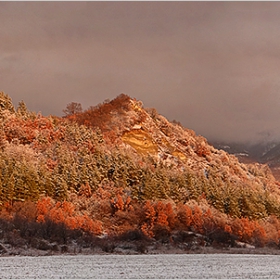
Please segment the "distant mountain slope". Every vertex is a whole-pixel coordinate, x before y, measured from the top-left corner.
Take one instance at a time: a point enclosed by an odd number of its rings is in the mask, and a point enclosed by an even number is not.
[[[234,155],[238,158],[240,162],[245,163],[256,163],[267,164],[271,169],[273,174],[277,180],[280,180],[280,143],[275,142],[263,143],[257,143],[253,145],[252,144],[232,143],[212,142],[213,146],[219,149],[222,149],[229,153]]]

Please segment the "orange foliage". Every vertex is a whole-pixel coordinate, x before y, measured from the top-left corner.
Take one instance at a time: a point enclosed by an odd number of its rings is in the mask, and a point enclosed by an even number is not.
[[[152,204],[150,201],[147,201],[144,206],[145,220],[145,221],[141,227],[142,232],[148,236],[153,237],[154,235],[153,231],[155,226],[160,226],[170,230],[175,227],[176,223],[176,215],[173,210],[172,205],[169,203],[166,204],[161,201],[158,201]]]
[[[44,197],[39,200],[38,199],[37,206],[37,222],[45,222],[45,217],[49,212],[52,205],[51,198],[49,197]]]
[[[202,140],[203,141],[198,141],[195,152],[196,152],[198,156],[203,156],[210,155],[210,151],[208,147],[204,141]]]
[[[55,202],[48,197],[45,197],[37,202],[37,222],[45,222],[47,218],[56,223],[61,223],[65,224],[68,228],[73,229],[80,229],[91,232],[95,234],[100,234],[102,231],[102,223],[99,221],[95,221],[86,215],[87,214],[79,215],[77,213],[74,204],[66,201],[62,202]]]
[[[107,131],[109,132],[104,133],[104,140],[109,143],[114,143],[118,138],[117,134],[112,130],[111,131]]]
[[[184,225],[182,226],[189,227],[191,225],[192,221],[192,210],[189,206],[180,204],[178,207],[178,211],[177,214],[178,220]]]
[[[263,243],[266,237],[266,232],[264,228],[256,221],[251,221],[247,218],[242,217],[244,218],[239,219],[235,219],[232,225],[232,232],[237,235],[240,239],[241,240],[245,242],[250,242],[252,239],[259,240],[257,241]]]
[[[226,231],[224,232],[232,233],[232,230],[230,225],[225,225],[224,230]]]
[[[25,220],[26,221],[31,222],[36,221],[37,215],[36,207],[36,203],[35,203],[31,201],[27,201],[23,202],[14,202],[14,203],[12,207],[12,211],[17,214],[17,216]]]
[[[48,142],[48,144],[59,139],[63,136],[63,133],[58,129],[55,130],[54,126],[49,118],[39,116],[35,120],[31,119],[11,118],[5,123],[4,131],[6,138],[9,142],[16,138],[20,141],[21,144],[29,144],[35,141],[38,146],[38,142],[36,142],[37,134],[42,133]]]
[[[198,205],[194,206],[192,217],[192,224],[197,231],[202,233],[203,232],[202,225],[203,227],[202,210],[197,206]]]
[[[199,205],[190,206],[181,204],[174,208],[172,207],[171,203],[166,203],[162,201],[146,201],[143,208],[135,200],[132,208],[132,202],[129,196],[125,198],[123,193],[119,191],[113,201],[107,193],[98,197],[98,206],[106,201],[113,204],[116,209],[116,213],[108,220],[108,216],[100,215],[100,221],[95,219],[87,213],[80,210],[70,201],[57,202],[49,197],[43,197],[35,203],[31,202],[17,202],[13,204],[5,203],[2,207],[0,214],[1,219],[11,220],[16,214],[21,217],[29,221],[36,221],[40,223],[44,223],[48,220],[58,223],[64,224],[70,229],[78,229],[98,235],[104,231],[118,233],[138,227],[147,237],[154,237],[158,228],[163,228],[169,231],[188,228],[206,235],[212,230],[216,228],[220,228],[229,233],[238,236],[239,241],[255,244],[259,246],[263,246],[269,242],[279,243],[280,223],[279,219],[274,216],[269,217],[265,222],[252,221],[247,218],[223,219],[217,220],[212,213],[210,208],[202,210]],[[83,197],[88,204],[91,199],[96,199],[92,196],[89,198]],[[100,207],[97,211],[102,211]]]
[[[154,236],[152,229],[153,229],[155,220],[156,218],[156,212],[150,201],[149,200],[145,203],[144,207],[145,219],[146,220],[141,227],[142,232],[147,236],[152,237]]]
[[[6,202],[5,202],[2,209],[1,208],[0,218],[5,220],[9,220],[12,219],[13,215],[12,210],[12,205],[10,203]]]
[[[54,169],[57,165],[58,164],[57,160],[47,159],[47,160],[46,164],[49,170],[54,170]]]
[[[131,200],[130,196],[124,198],[119,194],[117,194],[116,197],[117,198],[111,199],[111,203],[115,211],[124,211],[131,210],[133,209],[131,205],[130,206]]]
[[[102,232],[102,223],[99,221],[95,221],[90,218],[85,214],[84,215],[76,217],[76,228],[91,232],[95,234],[101,234]]]
[[[93,195],[93,198],[99,200],[107,200],[111,198],[112,194],[110,190],[110,186],[103,186],[105,187],[101,186],[103,187],[99,187]]]
[[[126,110],[128,110],[129,106],[130,97],[124,94],[122,94],[110,101],[108,100],[103,103],[96,106],[92,106],[88,109],[81,113],[77,115],[74,120],[79,124],[82,124],[93,128],[98,127],[104,132],[108,132],[112,131],[110,121],[112,117],[111,112],[115,112],[121,114]],[[109,133],[108,137],[107,137],[110,141],[114,141],[114,135]]]
[[[116,210],[122,210],[120,211],[124,210],[124,205],[125,205],[122,198],[120,194],[117,194],[117,198],[116,199],[112,199],[111,201],[113,205]]]
[[[79,191],[79,195],[82,196],[84,196],[88,198],[91,197],[92,193],[91,188],[88,182],[85,183],[87,184],[83,184],[80,188]]]
[[[165,213],[167,216],[167,218],[170,229],[174,229],[176,225],[176,219],[177,221],[176,215],[173,210],[173,208],[171,204],[172,203],[167,203],[165,207]]]
[[[156,216],[155,218],[156,212],[150,201],[149,200],[145,203],[144,207],[145,215],[147,220],[152,224],[153,224],[156,218]]]
[[[168,226],[169,224],[167,218],[168,220],[168,216],[165,213],[165,205],[160,201],[155,204],[155,210],[157,213],[157,217],[155,223],[155,224],[163,226]]]

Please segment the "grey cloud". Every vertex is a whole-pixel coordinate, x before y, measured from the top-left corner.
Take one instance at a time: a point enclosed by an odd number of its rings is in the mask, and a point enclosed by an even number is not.
[[[47,114],[61,115],[64,108],[70,101],[81,102],[84,109],[90,106],[115,97],[122,92],[143,101],[145,107],[154,107],[170,120],[175,119],[179,121],[185,126],[210,139],[233,141],[256,141],[265,138],[280,139],[280,128],[278,124],[280,113],[278,106],[280,99],[280,47],[280,2],[274,2],[147,2],[36,2],[0,2],[0,14],[2,23],[0,27],[0,88],[12,97],[15,104],[21,100],[25,101],[29,109]]]

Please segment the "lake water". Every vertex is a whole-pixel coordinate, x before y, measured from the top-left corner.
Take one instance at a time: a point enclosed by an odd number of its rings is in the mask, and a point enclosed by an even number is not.
[[[40,278],[49,279],[173,279],[175,278],[186,279],[273,279],[280,278],[280,255],[223,254],[160,254],[156,255],[71,255],[49,256],[32,257],[22,256],[0,257],[0,279],[36,279]]]

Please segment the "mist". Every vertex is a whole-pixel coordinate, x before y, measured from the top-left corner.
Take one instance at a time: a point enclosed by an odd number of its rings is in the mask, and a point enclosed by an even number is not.
[[[158,112],[170,120],[177,120],[184,126],[212,141],[248,142],[271,141],[280,141],[280,80],[280,29],[280,2],[274,2],[105,2],[93,2],[0,2],[0,14],[2,21],[0,28],[0,90],[11,96],[15,107],[22,99],[29,109],[47,115],[62,116],[66,105],[71,102],[80,102],[83,110],[124,93],[143,102],[144,106],[156,108]]]

